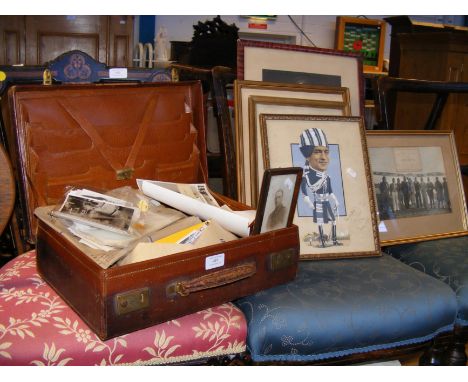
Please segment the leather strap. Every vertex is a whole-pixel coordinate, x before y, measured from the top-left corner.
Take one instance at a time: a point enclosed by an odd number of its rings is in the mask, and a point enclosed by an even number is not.
[[[116,172],[122,169],[122,165],[116,161],[114,157],[108,154],[107,151],[108,145],[103,140],[96,130],[94,126],[81,114],[79,110],[68,101],[69,100],[65,98],[57,100],[64,109],[79,125],[86,133],[88,135],[99,152],[108,163]]]
[[[253,276],[256,272],[256,263],[252,261],[250,262],[241,264],[231,268],[228,268],[215,272],[190,280],[177,282],[173,287],[174,288],[174,292],[183,297],[187,296],[191,293],[203,290],[217,287],[229,284]]]
[[[158,96],[150,93],[150,100],[146,106],[142,121],[140,122],[138,132],[131,150],[124,167],[127,168],[133,168],[138,154],[143,143],[153,115]]]
[[[153,115],[158,97],[153,94],[149,94],[150,98],[141,122],[140,121],[138,132],[124,166],[117,162],[113,156],[108,153],[108,145],[103,140],[95,128],[82,114],[81,112],[66,99],[60,99],[58,101],[64,109],[75,120],[91,139],[102,156],[117,173],[123,169],[133,169],[138,153],[143,143]]]

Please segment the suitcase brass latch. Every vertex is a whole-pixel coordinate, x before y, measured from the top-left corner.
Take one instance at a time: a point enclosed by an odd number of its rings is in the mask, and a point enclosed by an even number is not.
[[[291,248],[277,252],[271,253],[269,257],[269,271],[277,271],[289,267],[294,264],[295,258],[297,254],[297,248]]]
[[[125,180],[133,178],[134,170],[133,168],[125,168],[116,171],[116,179],[119,180]]]
[[[149,288],[143,288],[136,290],[130,291],[116,295],[115,300],[115,310],[117,315],[121,315],[141,309],[149,307]]]

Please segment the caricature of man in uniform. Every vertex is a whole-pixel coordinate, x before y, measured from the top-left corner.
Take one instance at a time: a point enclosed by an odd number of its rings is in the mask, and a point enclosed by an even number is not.
[[[324,231],[324,224],[332,223],[332,245],[342,245],[337,239],[336,217],[338,213],[338,201],[332,190],[331,181],[329,176],[326,172],[330,161],[329,154],[329,148],[326,136],[322,130],[317,128],[310,128],[301,133],[300,140],[300,150],[306,161],[303,170],[303,175],[301,185],[301,192],[305,202],[313,211],[313,221],[318,224],[319,236],[321,247],[326,247]]]

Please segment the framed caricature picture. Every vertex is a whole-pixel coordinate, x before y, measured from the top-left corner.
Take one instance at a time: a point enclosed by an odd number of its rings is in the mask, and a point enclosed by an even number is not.
[[[400,131],[372,131],[367,133],[368,146],[378,214],[380,241],[384,245],[413,242],[468,234],[467,209],[453,132],[449,131]]]
[[[358,117],[263,114],[260,117],[264,169],[290,166],[301,167],[303,171],[293,223],[299,227],[300,249],[300,259],[320,259],[377,256],[381,254],[377,226],[377,222],[363,120]]]
[[[350,96],[351,115],[356,116],[364,115],[364,97],[362,55],[355,53],[328,49],[249,40],[237,40],[237,79],[283,83],[290,83],[349,88]]]
[[[261,162],[262,155],[262,147],[260,143],[260,131],[259,114],[264,113],[330,115],[345,116],[350,115],[349,92],[347,88],[275,83],[256,81],[236,81],[234,86],[236,106],[236,157],[238,196],[240,201],[253,207],[257,205],[263,166]]]
[[[297,202],[297,197],[302,175],[302,168],[294,167],[284,168],[269,169],[264,172],[260,197],[252,233],[257,234],[267,232],[273,230],[289,227],[292,223]]]

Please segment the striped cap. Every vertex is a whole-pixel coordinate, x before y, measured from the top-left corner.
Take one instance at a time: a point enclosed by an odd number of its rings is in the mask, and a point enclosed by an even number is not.
[[[308,158],[311,154],[313,150],[313,147],[317,146],[321,146],[328,147],[328,144],[325,133],[321,129],[317,128],[311,128],[302,132],[300,138],[300,149],[304,157]]]

